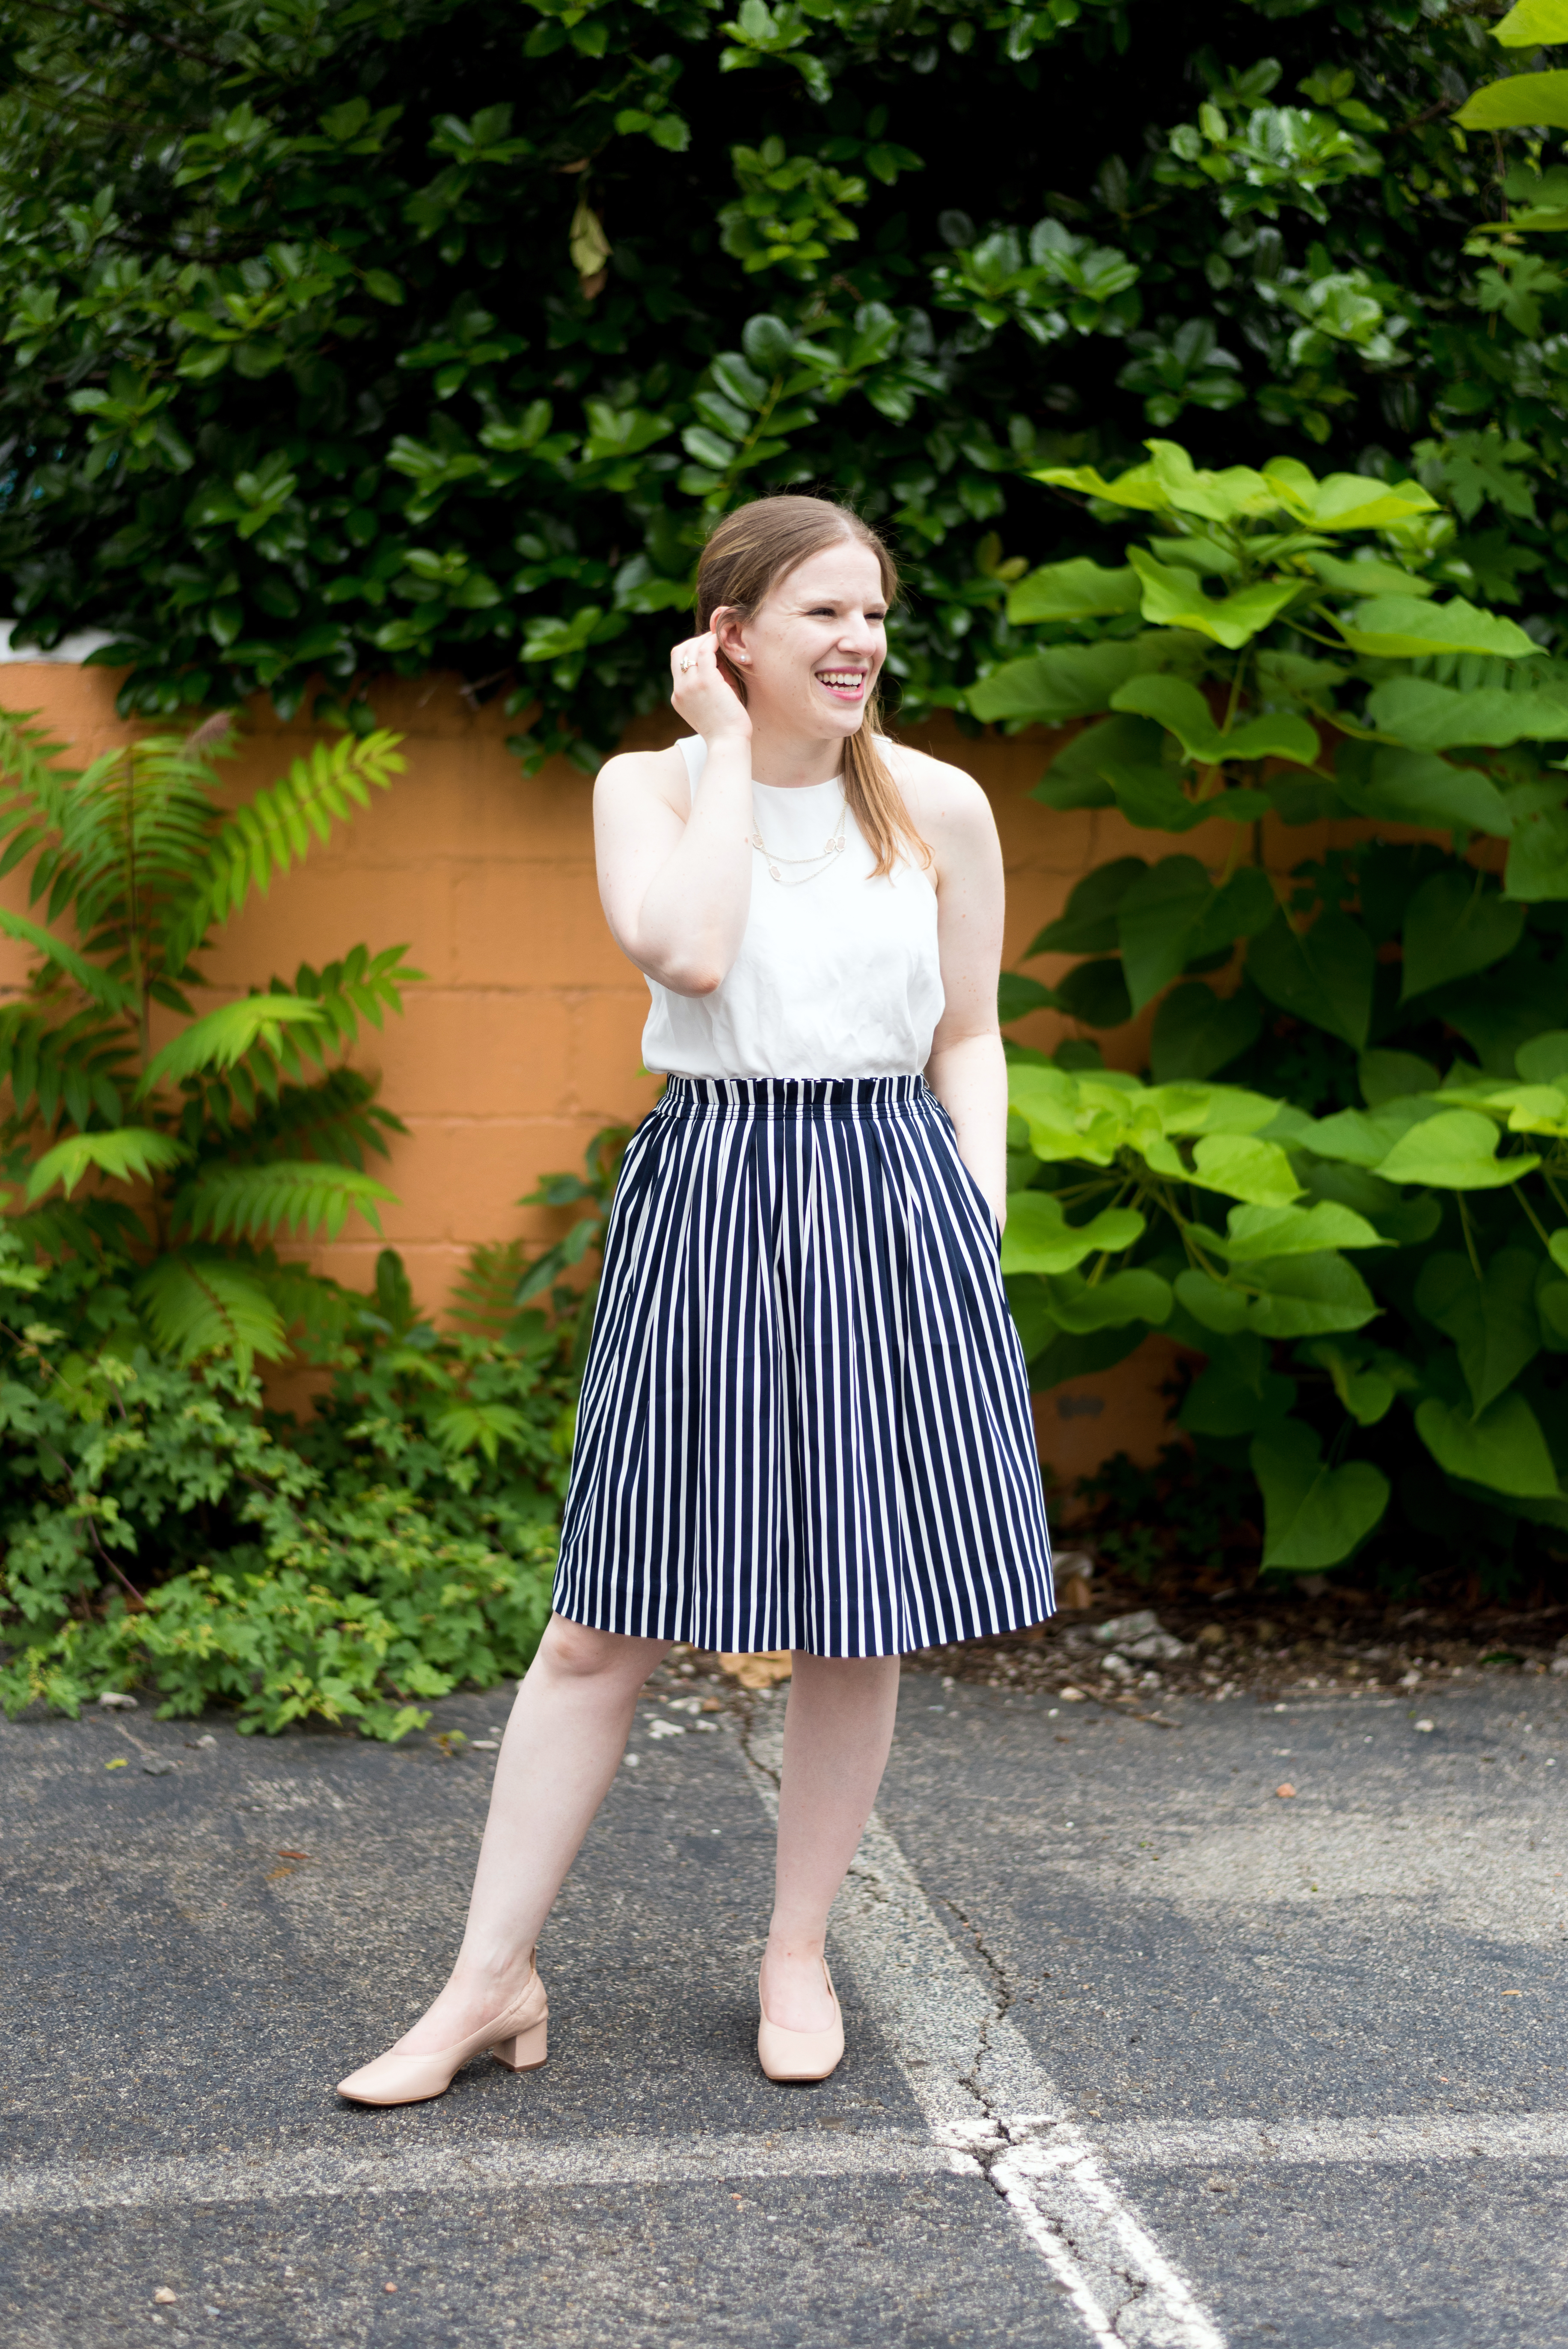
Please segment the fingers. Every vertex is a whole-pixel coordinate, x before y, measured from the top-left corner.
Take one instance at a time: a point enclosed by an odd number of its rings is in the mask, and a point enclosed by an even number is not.
[[[706,667],[711,672],[717,666],[717,639],[711,631],[685,641],[673,648],[671,655],[672,673],[678,678]]]

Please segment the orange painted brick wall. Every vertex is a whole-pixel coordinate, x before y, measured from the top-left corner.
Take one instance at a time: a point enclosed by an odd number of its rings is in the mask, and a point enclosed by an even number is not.
[[[366,943],[375,949],[403,941],[426,980],[407,992],[405,1018],[366,1038],[360,1063],[383,1072],[383,1098],[407,1123],[386,1177],[400,1201],[385,1213],[385,1237],[403,1254],[421,1301],[438,1307],[472,1246],[509,1236],[556,1237],[561,1217],[516,1204],[544,1172],[575,1167],[600,1126],[639,1119],[656,1095],[639,1061],[646,986],[612,942],[600,913],[593,871],[590,782],[563,761],[529,780],[504,747],[510,727],[498,704],[470,709],[454,678],[436,676],[415,683],[385,682],[374,698],[379,720],[403,735],[407,771],[363,814],[242,912],[209,963],[216,999]],[[1184,852],[1218,869],[1236,843],[1236,828],[1215,822],[1169,843],[1108,812],[1052,813],[1026,795],[1044,768],[1044,735],[969,741],[949,723],[911,738],[976,775],[998,818],[1007,874],[1006,960],[1013,965],[1087,870],[1113,856]],[[1164,1431],[1159,1384],[1170,1373],[1171,1349],[1152,1340],[1133,1361],[1037,1404],[1043,1455],[1067,1482],[1119,1447],[1150,1459]],[[78,766],[131,731],[114,713],[115,672],[39,662],[0,667],[0,706],[39,712]],[[246,713],[244,744],[232,770],[242,790],[268,781],[315,739],[259,703]],[[315,1255],[319,1267],[350,1284],[367,1284],[381,1240],[358,1225]],[[1322,849],[1327,833],[1283,833],[1271,823],[1265,852],[1282,868]],[[1148,1018],[1102,1040],[1119,1065],[1140,1065]],[[1069,1024],[1045,1012],[1016,1030],[1022,1040],[1050,1048]],[[26,965],[24,950],[0,939],[0,999],[15,989]],[[628,738],[639,747],[671,740],[679,727],[660,717]],[[5,903],[26,905],[20,873],[2,885]],[[1030,967],[1048,982],[1068,966],[1046,959]]]

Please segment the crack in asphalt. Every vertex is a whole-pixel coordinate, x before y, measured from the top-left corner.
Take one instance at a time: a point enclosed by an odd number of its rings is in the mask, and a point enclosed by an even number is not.
[[[1016,1997],[1006,1966],[987,1945],[983,1929],[950,1899],[940,1904],[960,1930],[952,1933],[881,1818],[873,1813],[841,1897],[833,1931],[847,1949],[861,1994],[892,2043],[934,2137],[959,2173],[979,2178],[1003,2202],[1100,2349],[1225,2349],[1224,2340],[1105,2173],[1096,2149],[1068,2112],[1054,2084],[1045,2077],[1010,2012]],[[781,1762],[778,1705],[752,1701],[742,1711],[738,1745],[755,1790],[769,1808],[776,1805]]]

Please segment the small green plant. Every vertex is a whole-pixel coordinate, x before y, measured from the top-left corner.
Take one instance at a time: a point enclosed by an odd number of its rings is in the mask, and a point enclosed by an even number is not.
[[[310,1715],[393,1739],[427,1719],[418,1703],[466,1682],[485,1685],[525,1669],[548,1617],[558,1504],[564,1482],[573,1385],[565,1363],[575,1333],[533,1311],[499,1336],[444,1338],[414,1309],[400,1261],[385,1252],[371,1300],[339,1295],[345,1329],[331,1392],[305,1429],[265,1413],[254,1372],[220,1357],[186,1366],[151,1353],[129,1314],[116,1319],[112,1281],[88,1284],[94,1311],[109,1331],[92,1345],[72,1342],[46,1316],[57,1313],[87,1335],[81,1268],[30,1262],[15,1230],[0,1226],[0,1409],[1,1701],[11,1713],[36,1700],[71,1713],[100,1689],[151,1685],[166,1715],[193,1715],[213,1702],[234,1706],[241,1729],[274,1732]]]
[[[1151,515],[1156,532],[1110,568],[1080,559],[1036,570],[1011,591],[1011,618],[1041,629],[1038,649],[994,671],[969,697],[977,716],[1009,722],[1088,720],[1058,750],[1035,795],[1052,808],[1115,807],[1134,826],[1171,834],[1216,820],[1234,828],[1218,874],[1193,855],[1124,856],[1089,874],[1028,951],[1085,957],[1054,987],[1009,974],[1003,1017],[1049,1003],[1089,1028],[1115,1029],[1152,1004],[1151,1083],[1107,1069],[1085,1041],[1047,1056],[1012,1047],[1012,1197],[1003,1262],[1037,1385],[1108,1366],[1157,1327],[1206,1358],[1178,1421],[1209,1459],[1249,1470],[1261,1491],[1264,1570],[1318,1573],[1372,1546],[1396,1576],[1418,1555],[1501,1580],[1568,1554],[1568,771],[1542,746],[1568,743],[1568,671],[1514,623],[1450,594],[1452,526],[1418,483],[1355,474],[1317,480],[1296,460],[1205,472],[1174,442],[1150,441],[1149,460],[1109,481],[1090,468],[1047,469],[1040,479],[1088,497],[1107,523]],[[1351,844],[1301,863],[1278,888],[1262,861],[1264,824],[1358,820]]]
[[[26,864],[33,917],[0,908],[0,926],[36,956],[26,992],[0,1010],[0,1075],[11,1096],[0,1133],[5,1172],[24,1186],[19,1234],[53,1260],[74,1257],[117,1287],[119,1305],[154,1351],[189,1362],[220,1350],[240,1367],[288,1353],[290,1325],[329,1336],[338,1311],[333,1288],[277,1260],[273,1243],[288,1234],[335,1234],[352,1211],[372,1222],[390,1194],[366,1168],[401,1123],[377,1102],[377,1081],[343,1064],[366,1020],[378,1029],[415,972],[397,947],[374,953],[363,945],[198,1015],[191,999],[216,939],[233,916],[391,781],[403,764],[391,734],[343,735],[235,807],[225,806],[213,758],[232,744],[226,722],[112,750],[78,773],[58,764],[58,747],[25,719],[0,713],[0,874]]]

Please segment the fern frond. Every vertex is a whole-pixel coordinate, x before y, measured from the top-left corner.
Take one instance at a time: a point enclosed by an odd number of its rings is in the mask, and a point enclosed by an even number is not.
[[[257,1265],[254,1271],[276,1307],[285,1329],[300,1331],[304,1350],[317,1356],[330,1352],[343,1343],[362,1300],[338,1283],[300,1263],[282,1263],[270,1259]]]
[[[134,1005],[134,992],[44,927],[5,907],[0,907],[0,931],[31,947],[43,957],[44,967],[37,978],[46,985],[52,966],[68,976],[104,1009],[121,1013]]]
[[[57,843],[41,853],[33,874],[32,896],[46,895],[51,920],[70,901],[89,953],[104,954],[136,941],[144,960],[157,961],[146,949],[163,932],[175,910],[188,904],[206,863],[211,834],[219,821],[218,778],[210,760],[175,738],[157,738],[113,750],[69,781]]]
[[[397,747],[400,738],[383,730],[362,738],[346,737],[316,745],[309,756],[297,759],[284,778],[261,791],[223,823],[211,846],[198,888],[167,936],[167,962],[170,970],[181,971],[212,924],[227,922],[254,890],[265,895],[273,880],[307,854],[313,838],[325,844],[335,822],[346,822],[368,803],[370,788],[386,789],[406,764]]]
[[[97,1010],[86,1010],[53,1026],[41,1005],[26,1000],[0,1009],[0,1079],[10,1083],[15,1113],[21,1118],[35,1102],[36,1115],[46,1128],[53,1125],[63,1104],[73,1122],[84,1126],[94,1112],[118,1125],[121,1113],[120,1080],[133,1057],[129,1039],[119,1027],[106,1027]]]
[[[379,1030],[387,1012],[402,1013],[401,987],[424,980],[426,973],[401,961],[406,947],[392,947],[374,956],[361,944],[319,971],[305,964],[299,967],[294,985],[299,997],[320,1005],[325,1023],[315,1030],[285,1038],[278,1058],[285,1074],[297,1080],[304,1072],[303,1052],[321,1067],[331,1050],[348,1051],[358,1040],[362,1018]],[[283,982],[273,979],[273,989],[282,989]]]
[[[59,1181],[67,1197],[89,1170],[95,1168],[118,1181],[141,1180],[177,1163],[186,1154],[183,1145],[173,1137],[150,1129],[129,1127],[104,1133],[77,1133],[45,1154],[31,1169],[24,1195],[27,1204],[33,1204]]]
[[[312,1158],[363,1169],[368,1154],[389,1155],[389,1136],[407,1132],[401,1119],[375,1102],[380,1080],[347,1066],[336,1066],[309,1086],[284,1085],[271,1101],[243,1101],[249,1073],[242,1064],[223,1081],[233,1089],[234,1104],[250,1121],[244,1139],[247,1161],[260,1164],[274,1158]],[[211,1113],[211,1087],[208,1088],[208,1110]]]
[[[231,1355],[243,1371],[256,1356],[281,1361],[290,1350],[279,1309],[256,1272],[221,1257],[199,1251],[183,1251],[161,1256],[137,1282],[134,1294],[160,1350],[177,1354],[183,1363],[211,1352]]]
[[[279,1231],[325,1233],[335,1239],[351,1208],[359,1214],[379,1233],[378,1205],[397,1203],[395,1195],[365,1173],[351,1168],[314,1163],[284,1161],[260,1165],[223,1165],[210,1167],[178,1193],[172,1206],[179,1226],[193,1235],[254,1237]]]
[[[476,1246],[450,1289],[448,1311],[452,1321],[487,1338],[500,1337],[513,1319],[517,1312],[516,1293],[527,1269],[526,1244],[518,1239]]]
[[[427,1430],[444,1451],[454,1457],[478,1447],[493,1465],[497,1460],[501,1441],[518,1439],[528,1424],[523,1413],[511,1406],[496,1402],[461,1402],[447,1405],[427,1416]]]
[[[177,1082],[210,1069],[230,1069],[259,1043],[275,1057],[279,1052],[285,1024],[321,1025],[327,1017],[321,1007],[293,994],[253,994],[202,1015],[155,1055],[145,1071],[139,1090],[144,1095],[162,1082]]]
[[[75,776],[55,763],[66,748],[32,721],[37,713],[15,713],[0,709],[0,834],[5,837],[5,848],[0,855],[0,878],[51,837],[57,835],[68,812],[68,792]]]

